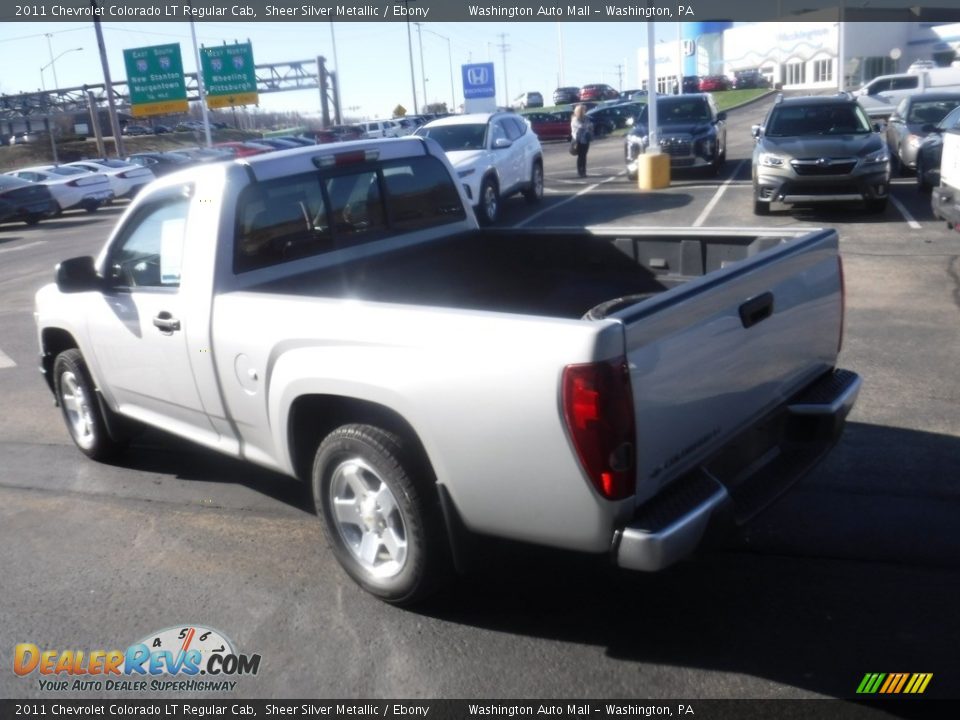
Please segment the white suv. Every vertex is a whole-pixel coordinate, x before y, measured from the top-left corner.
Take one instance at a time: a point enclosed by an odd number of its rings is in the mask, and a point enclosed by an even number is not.
[[[500,199],[521,191],[527,201],[533,203],[542,200],[544,182],[542,152],[539,140],[526,121],[517,114],[504,112],[449,116],[430,122],[418,129],[415,134],[433,139],[439,143],[456,171],[473,206],[479,222],[489,224],[495,222],[499,214]]]

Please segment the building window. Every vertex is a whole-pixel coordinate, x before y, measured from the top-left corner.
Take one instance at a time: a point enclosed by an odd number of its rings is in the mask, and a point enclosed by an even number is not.
[[[806,81],[805,74],[806,66],[804,62],[793,62],[787,64],[785,68],[786,72],[785,85],[795,85],[804,84]]]
[[[813,62],[813,79],[815,83],[821,83],[833,81],[833,76],[832,72],[833,68],[833,59],[821,59]]]

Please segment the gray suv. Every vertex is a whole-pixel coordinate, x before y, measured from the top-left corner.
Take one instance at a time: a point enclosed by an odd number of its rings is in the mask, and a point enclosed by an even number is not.
[[[879,213],[886,209],[890,178],[889,150],[883,138],[854,99],[844,93],[833,96],[778,97],[762,126],[752,126],[756,143],[753,153],[752,173],[754,196],[754,214],[767,215],[773,202],[790,204],[847,201],[863,201],[869,211]]]

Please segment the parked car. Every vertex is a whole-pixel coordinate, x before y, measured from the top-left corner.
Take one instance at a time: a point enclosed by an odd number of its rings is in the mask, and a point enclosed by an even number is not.
[[[646,107],[646,103],[639,103],[631,102],[597,107],[588,111],[587,115],[595,125],[595,134],[597,134],[597,126],[601,124],[604,128],[604,134],[626,127],[631,119],[635,122],[642,109]]]
[[[277,137],[272,137],[268,138],[260,138],[250,142],[260,145],[266,145],[275,150],[284,150],[302,146],[300,144],[294,141],[287,140]]]
[[[517,109],[536,108],[542,108],[544,105],[543,96],[538,92],[524,92],[519,95],[511,104],[513,108]]]
[[[725,75],[712,75],[703,77],[700,80],[698,88],[700,92],[710,92],[723,91],[731,89],[731,82]]]
[[[921,70],[907,73],[881,76],[874,78],[853,93],[870,118],[887,118],[903,98],[919,93],[945,93],[960,92],[960,67],[947,67]]]
[[[154,131],[150,128],[142,125],[128,124],[121,129],[121,134],[128,136],[140,136],[154,134]]]
[[[112,200],[114,196],[107,178],[104,174],[61,165],[57,166],[46,165],[25,168],[5,173],[23,180],[44,184],[49,190],[61,211],[81,208],[89,212],[95,212],[102,205]]]
[[[670,156],[671,168],[705,168],[717,174],[725,163],[727,144],[726,113],[719,110],[712,96],[708,94],[690,95],[666,95],[657,97],[657,116],[661,151]],[[627,173],[631,179],[636,179],[638,158],[649,148],[649,135],[648,106],[643,104],[631,131],[625,138],[624,149]]]
[[[769,87],[769,82],[759,69],[745,69],[734,72],[734,89],[744,89],[765,88]]]
[[[691,94],[700,92],[700,77],[696,75],[690,76],[683,76],[682,80],[681,89],[682,94]]]
[[[522,117],[529,123],[533,131],[541,142],[551,140],[570,140],[570,119],[571,111],[558,111],[556,112],[536,112],[524,113]]]
[[[360,126],[368,137],[372,138],[391,137],[398,137],[397,127],[393,120],[384,120],[377,120],[360,123]]]
[[[153,133],[158,135],[161,134],[165,134],[173,132],[173,130],[170,126],[162,124],[153,124]]]
[[[66,163],[70,167],[76,167],[91,172],[103,173],[107,178],[116,199],[128,199],[133,197],[147,184],[155,179],[155,175],[149,168],[116,159],[100,158]]]
[[[125,158],[126,161],[150,169],[153,174],[158,177],[174,171],[182,169],[190,165],[192,161],[189,157],[179,153],[165,152],[141,152],[131,154]]]
[[[201,121],[194,121],[185,121],[178,123],[175,129],[178,132],[204,132],[207,126]]]
[[[619,99],[620,92],[606,84],[589,84],[581,87],[579,92],[578,101],[597,101],[614,100]]]
[[[367,133],[361,125],[335,125],[328,128],[335,135],[337,139],[342,141],[360,139],[364,139],[368,137]]]
[[[869,212],[882,213],[886,207],[889,193],[890,173],[889,149],[883,137],[875,129],[861,106],[849,95],[842,93],[831,96],[778,97],[762,124],[754,126],[752,131],[756,141],[753,153],[752,169],[755,215],[767,215],[773,201],[787,204],[862,201]]]
[[[646,100],[648,93],[645,89],[633,89],[620,92],[619,96],[619,100],[623,102],[627,102],[639,100]]]
[[[575,103],[579,100],[580,88],[570,86],[568,87],[558,87],[553,93],[553,101],[555,105],[561,105]]]
[[[296,146],[307,146],[316,144],[315,140],[303,136],[287,135],[279,136],[276,139],[293,143]]]
[[[944,140],[943,136],[946,131],[953,130],[960,130],[960,107],[953,110],[937,124],[933,131],[924,137],[917,150],[916,159],[916,177],[918,190],[923,193],[929,193],[933,187],[940,185],[940,171]]]
[[[456,115],[432,121],[417,130],[416,135],[434,140],[439,144],[457,173],[480,222],[489,225],[498,219],[502,199],[514,193],[521,192],[528,202],[535,203],[542,199],[544,182],[542,150],[539,139],[526,122],[515,113],[498,113]]]
[[[948,113],[960,105],[960,92],[946,93],[935,93],[934,92],[911,95],[902,99],[888,119],[885,131],[886,140],[891,152],[891,169],[894,173],[903,174],[914,169],[916,164],[917,151],[922,141]]]
[[[269,145],[259,141],[226,141],[213,144],[213,148],[219,149],[230,154],[231,157],[245,157],[273,151],[275,148]]]
[[[1,175],[0,180],[0,222],[7,222],[21,220],[30,226],[39,222],[44,218],[56,214],[59,208],[48,187],[42,184],[28,181],[16,177]]]

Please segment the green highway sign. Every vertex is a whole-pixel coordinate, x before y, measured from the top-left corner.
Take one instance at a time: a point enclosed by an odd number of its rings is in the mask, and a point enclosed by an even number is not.
[[[200,53],[204,85],[208,107],[212,109],[258,103],[257,85],[252,48],[250,42],[201,48]]]
[[[127,76],[127,82],[133,115],[137,117],[188,111],[186,87],[183,72],[183,67],[179,43],[123,50]]]

